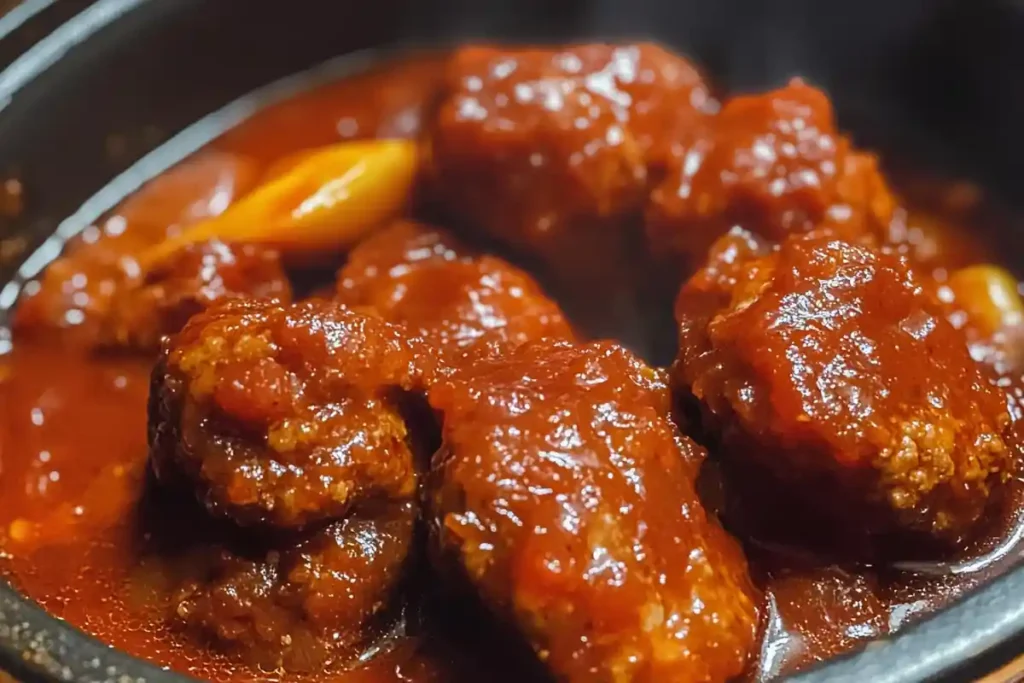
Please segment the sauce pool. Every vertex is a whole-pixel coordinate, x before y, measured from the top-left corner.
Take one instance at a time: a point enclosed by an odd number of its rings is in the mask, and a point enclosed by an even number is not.
[[[48,611],[119,649],[206,681],[283,680],[283,673],[262,671],[224,656],[167,625],[166,616],[175,566],[154,550],[176,541],[161,517],[188,531],[188,508],[143,500],[147,479],[146,405],[151,362],[124,355],[91,355],[62,345],[60,341],[22,343],[15,337],[13,350],[0,361],[0,572]],[[957,560],[892,569],[824,565],[782,547],[753,545],[747,548],[754,575],[765,590],[767,606],[759,655],[746,676],[751,680],[763,680],[830,657],[893,631],[1012,566],[1022,552],[1020,509],[1024,508],[1024,487],[1014,479],[1001,513],[984,539],[963,552],[962,567],[953,572]],[[297,150],[363,137],[414,137],[438,77],[440,56],[397,62],[302,95],[264,111],[213,143],[208,151],[239,160],[228,185],[248,186],[277,160]],[[310,675],[308,679],[363,683],[496,680],[521,680],[514,662],[503,661],[501,637],[478,632],[474,626],[443,615],[426,617],[427,628],[397,634],[385,643],[384,652],[361,665]],[[114,219],[126,235],[149,226],[179,225],[197,212],[195,197],[226,181],[218,174],[203,187],[182,185],[133,213],[131,199]],[[83,308],[93,293],[83,289]]]

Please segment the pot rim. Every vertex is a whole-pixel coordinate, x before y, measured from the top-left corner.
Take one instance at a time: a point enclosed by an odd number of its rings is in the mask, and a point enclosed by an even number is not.
[[[1024,566],[1020,566],[892,636],[875,640],[836,658],[817,664],[789,679],[801,683],[847,682],[906,683],[927,680],[966,680],[994,669],[1001,660],[1024,649],[1024,600]],[[266,106],[336,78],[351,70],[395,51],[409,48],[405,46],[388,46],[346,54],[252,91],[194,123],[132,164],[59,224],[55,232],[22,263],[14,279],[0,285],[0,316],[13,305],[24,281],[36,275],[62,248],[66,240],[102,216],[138,187]],[[83,683],[181,683],[196,679],[151,664],[110,646],[44,611],[34,600],[19,593],[0,576],[0,666],[24,683],[51,683],[55,681],[79,681]],[[16,93],[61,60],[73,58],[75,47],[130,12],[155,0],[98,0],[44,37],[0,73],[0,115]],[[52,5],[57,0],[28,0],[0,19],[0,41]]]
[[[23,0],[19,4],[9,10],[4,14],[0,16],[0,40],[4,39],[38,15],[56,3],[58,0]]]

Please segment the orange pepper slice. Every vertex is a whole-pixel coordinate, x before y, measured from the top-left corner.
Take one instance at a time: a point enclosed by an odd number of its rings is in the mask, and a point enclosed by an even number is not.
[[[257,243],[277,248],[286,254],[313,254],[320,251],[336,251],[349,247],[375,228],[401,214],[407,203],[417,170],[419,153],[415,142],[406,140],[375,140],[342,143],[290,157],[278,173],[243,197],[222,214],[195,224],[142,253],[138,261],[144,270],[185,245],[213,239],[237,243]]]

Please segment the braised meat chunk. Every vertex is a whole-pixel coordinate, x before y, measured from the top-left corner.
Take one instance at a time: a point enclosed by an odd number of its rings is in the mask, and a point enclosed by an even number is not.
[[[96,226],[90,226],[68,242],[64,255],[45,270],[39,279],[28,284],[16,312],[13,325],[22,333],[59,330],[63,337],[81,346],[90,347],[111,342],[112,318],[115,314],[113,298],[129,286],[138,286],[141,275],[138,257],[146,249],[197,222],[222,213],[230,203],[251,189],[257,181],[260,168],[246,157],[207,150],[159,176],[122,204],[115,214]],[[183,262],[168,267],[173,271],[185,267]],[[244,288],[237,293],[252,294],[257,290]]]
[[[498,258],[474,255],[444,231],[429,226],[400,222],[372,237],[353,251],[346,266],[339,275],[338,296],[344,304],[370,307],[388,321],[403,326],[409,333],[424,338],[443,366],[450,367],[497,354],[531,340],[546,338],[570,338],[572,333],[557,304],[547,297],[527,273]]]
[[[232,297],[247,296],[288,301],[291,297],[291,287],[276,252],[252,245],[228,245],[215,240],[186,247],[174,253],[146,272],[138,282],[120,286],[112,297],[110,310],[100,323],[99,345],[109,347],[123,347],[157,351],[163,337],[180,331],[191,317],[218,301]]]
[[[337,521],[278,549],[271,547],[262,558],[250,560],[223,549],[197,563],[199,575],[179,587],[174,598],[174,619],[230,650],[238,651],[265,669],[282,668],[290,672],[313,672],[324,666],[332,655],[344,656],[373,634],[374,618],[391,606],[403,576],[412,541],[416,509],[412,502],[397,503],[368,517],[356,516]]]
[[[732,232],[715,245],[709,263],[684,286],[677,301],[680,353],[672,373],[679,389],[701,401],[707,430],[717,435],[724,457],[766,470],[851,534],[912,536],[948,543],[964,538],[981,516],[994,489],[1010,472],[1010,450],[1002,435],[1009,421],[1005,401],[969,353],[965,334],[948,323],[943,309],[896,253],[819,234],[790,237],[773,250],[741,232]]]
[[[714,241],[736,224],[773,241],[792,233],[805,232],[827,222],[833,230],[852,238],[881,236],[895,206],[872,156],[854,151],[848,140],[836,131],[831,104],[824,93],[796,79],[781,89],[758,95],[736,97],[728,101],[717,116],[706,121],[703,130],[693,131],[687,152],[666,179],[652,192],[648,215],[648,232],[655,251],[673,252],[697,267]]]
[[[523,249],[562,269],[573,260],[587,266],[596,259],[621,258],[626,229],[622,219],[642,210],[650,170],[664,167],[674,152],[672,133],[685,129],[714,107],[697,70],[684,60],[650,44],[620,45],[572,45],[561,49],[466,47],[457,50],[448,64],[444,96],[432,128],[430,140],[435,191],[452,214],[512,246]]]
[[[169,255],[143,272],[133,256],[97,249],[86,249],[66,259],[42,281],[40,291],[19,310],[15,323],[20,329],[81,324],[74,337],[78,343],[89,348],[128,349],[149,352],[157,351],[164,336],[180,331],[190,317],[218,301],[234,297],[250,296],[290,300],[291,287],[276,251],[252,245],[230,245],[215,240],[188,246]],[[59,314],[63,320],[50,319]],[[69,288],[73,291],[66,302]]]
[[[741,672],[755,642],[758,618],[755,600],[740,549],[704,511],[693,486],[704,452],[677,431],[669,418],[671,396],[661,373],[648,367],[623,348],[609,342],[583,345],[549,341],[525,345],[503,357],[464,368],[429,392],[430,403],[443,418],[443,447],[434,457],[430,509],[434,545],[445,573],[468,581],[491,611],[520,630],[558,681],[721,681]]]
[[[310,301],[289,306],[262,300],[228,300],[193,318],[181,333],[167,341],[154,372],[150,400],[150,450],[154,470],[162,480],[182,475],[193,485],[200,500],[215,514],[227,516],[242,524],[264,523],[285,528],[342,517],[355,504],[368,498],[407,499],[414,494],[415,478],[407,431],[395,398],[396,389],[411,387],[415,379],[414,356],[399,331],[378,318],[328,301]]]
[[[337,285],[339,300],[350,305],[371,305],[372,302],[386,300],[381,293],[392,290],[396,281],[419,267],[462,260],[469,256],[469,249],[446,231],[409,220],[397,220],[389,226],[370,235],[356,246],[349,254],[346,264],[339,274]]]

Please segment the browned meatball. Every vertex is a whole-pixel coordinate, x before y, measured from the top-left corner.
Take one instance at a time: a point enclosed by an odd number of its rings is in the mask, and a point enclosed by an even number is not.
[[[433,461],[432,531],[445,571],[466,579],[496,616],[518,627],[554,676],[564,681],[718,681],[740,673],[755,644],[759,613],[740,549],[704,511],[693,486],[704,452],[678,432],[669,418],[671,397],[663,376],[612,342],[581,345],[551,341],[525,345],[501,358],[464,367],[429,392],[430,403],[443,417],[443,446]]]
[[[111,299],[109,311],[103,317],[97,342],[101,346],[158,350],[163,337],[181,330],[190,317],[220,300],[231,297],[248,296],[286,301],[291,298],[291,288],[276,252],[252,245],[228,245],[215,240],[185,247],[150,269],[140,281],[122,285]]]
[[[13,322],[21,334],[59,330],[61,339],[91,348],[104,339],[114,296],[128,285],[136,286],[140,275],[138,257],[150,247],[198,222],[222,213],[230,203],[248,191],[258,182],[260,166],[247,157],[209,150],[200,153],[155,178],[124,202],[113,214],[97,225],[89,227],[68,242],[64,255],[46,268],[38,279],[27,284]]]
[[[677,301],[680,354],[673,370],[676,385],[701,401],[707,428],[721,439],[721,450],[730,460],[766,469],[797,494],[854,535],[911,535],[953,543],[966,535],[981,515],[993,490],[1010,472],[1010,452],[1001,434],[1009,421],[1004,400],[969,354],[965,335],[946,320],[943,308],[914,277],[903,258],[890,251],[847,242],[824,233],[790,237],[774,251],[737,230],[718,242],[707,265],[684,286]]]
[[[454,366],[501,353],[524,342],[544,338],[570,338],[572,334],[558,306],[546,296],[528,274],[498,258],[474,255],[445,232],[429,226],[400,222],[370,238],[351,253],[349,262],[339,275],[338,296],[343,303],[370,307],[390,322],[404,326],[410,333],[423,337],[443,366]]]
[[[687,151],[668,178],[652,192],[648,216],[648,231],[655,253],[674,253],[695,266],[700,265],[713,241],[736,224],[774,241],[794,232],[804,232],[826,222],[836,231],[851,237],[880,235],[890,219],[895,204],[872,156],[853,151],[848,140],[836,131],[831,104],[824,93],[796,79],[781,89],[758,95],[735,97],[727,102],[717,117],[705,120],[703,128],[693,131]]]
[[[446,231],[409,220],[398,220],[382,230],[378,230],[361,242],[350,252],[346,264],[339,274],[337,288],[339,300],[350,305],[365,305],[372,301],[382,299],[380,292],[394,289],[394,283],[413,270],[423,266],[467,259],[470,250]]]
[[[372,622],[394,599],[412,543],[416,509],[412,502],[397,503],[371,516],[342,519],[252,561],[223,550],[200,563],[200,574],[179,588],[174,599],[174,620],[213,639],[222,647],[239,652],[265,669],[283,668],[290,672],[313,672],[324,666],[329,657],[351,655],[351,649],[373,635]]]
[[[622,258],[622,243],[629,238],[623,219],[642,210],[650,170],[657,173],[677,151],[670,142],[713,107],[706,88],[697,71],[685,60],[651,44],[623,45],[589,44],[554,49],[467,47],[457,50],[448,64],[445,93],[431,131],[431,160],[436,192],[452,214],[506,242],[547,260],[551,265],[584,271],[595,264]]]
[[[291,287],[276,252],[254,245],[229,245],[215,241],[186,246],[142,273],[133,257],[104,249],[102,243],[88,245],[54,264],[42,282],[40,290],[19,308],[14,324],[24,333],[57,327],[75,327],[74,332],[65,336],[78,345],[93,348],[124,348],[155,352],[164,336],[179,331],[191,316],[219,300],[240,296],[266,297],[287,300],[291,298]]]
[[[399,331],[378,318],[328,301],[310,301],[289,306],[264,300],[229,300],[194,317],[181,333],[167,340],[154,374],[150,398],[150,449],[155,472],[163,479],[181,472],[193,485],[199,498],[211,511],[245,524],[264,523],[287,528],[343,516],[353,504],[371,496],[402,500],[414,494],[415,476],[407,431],[394,397],[396,387],[410,387],[414,379],[413,355]]]

